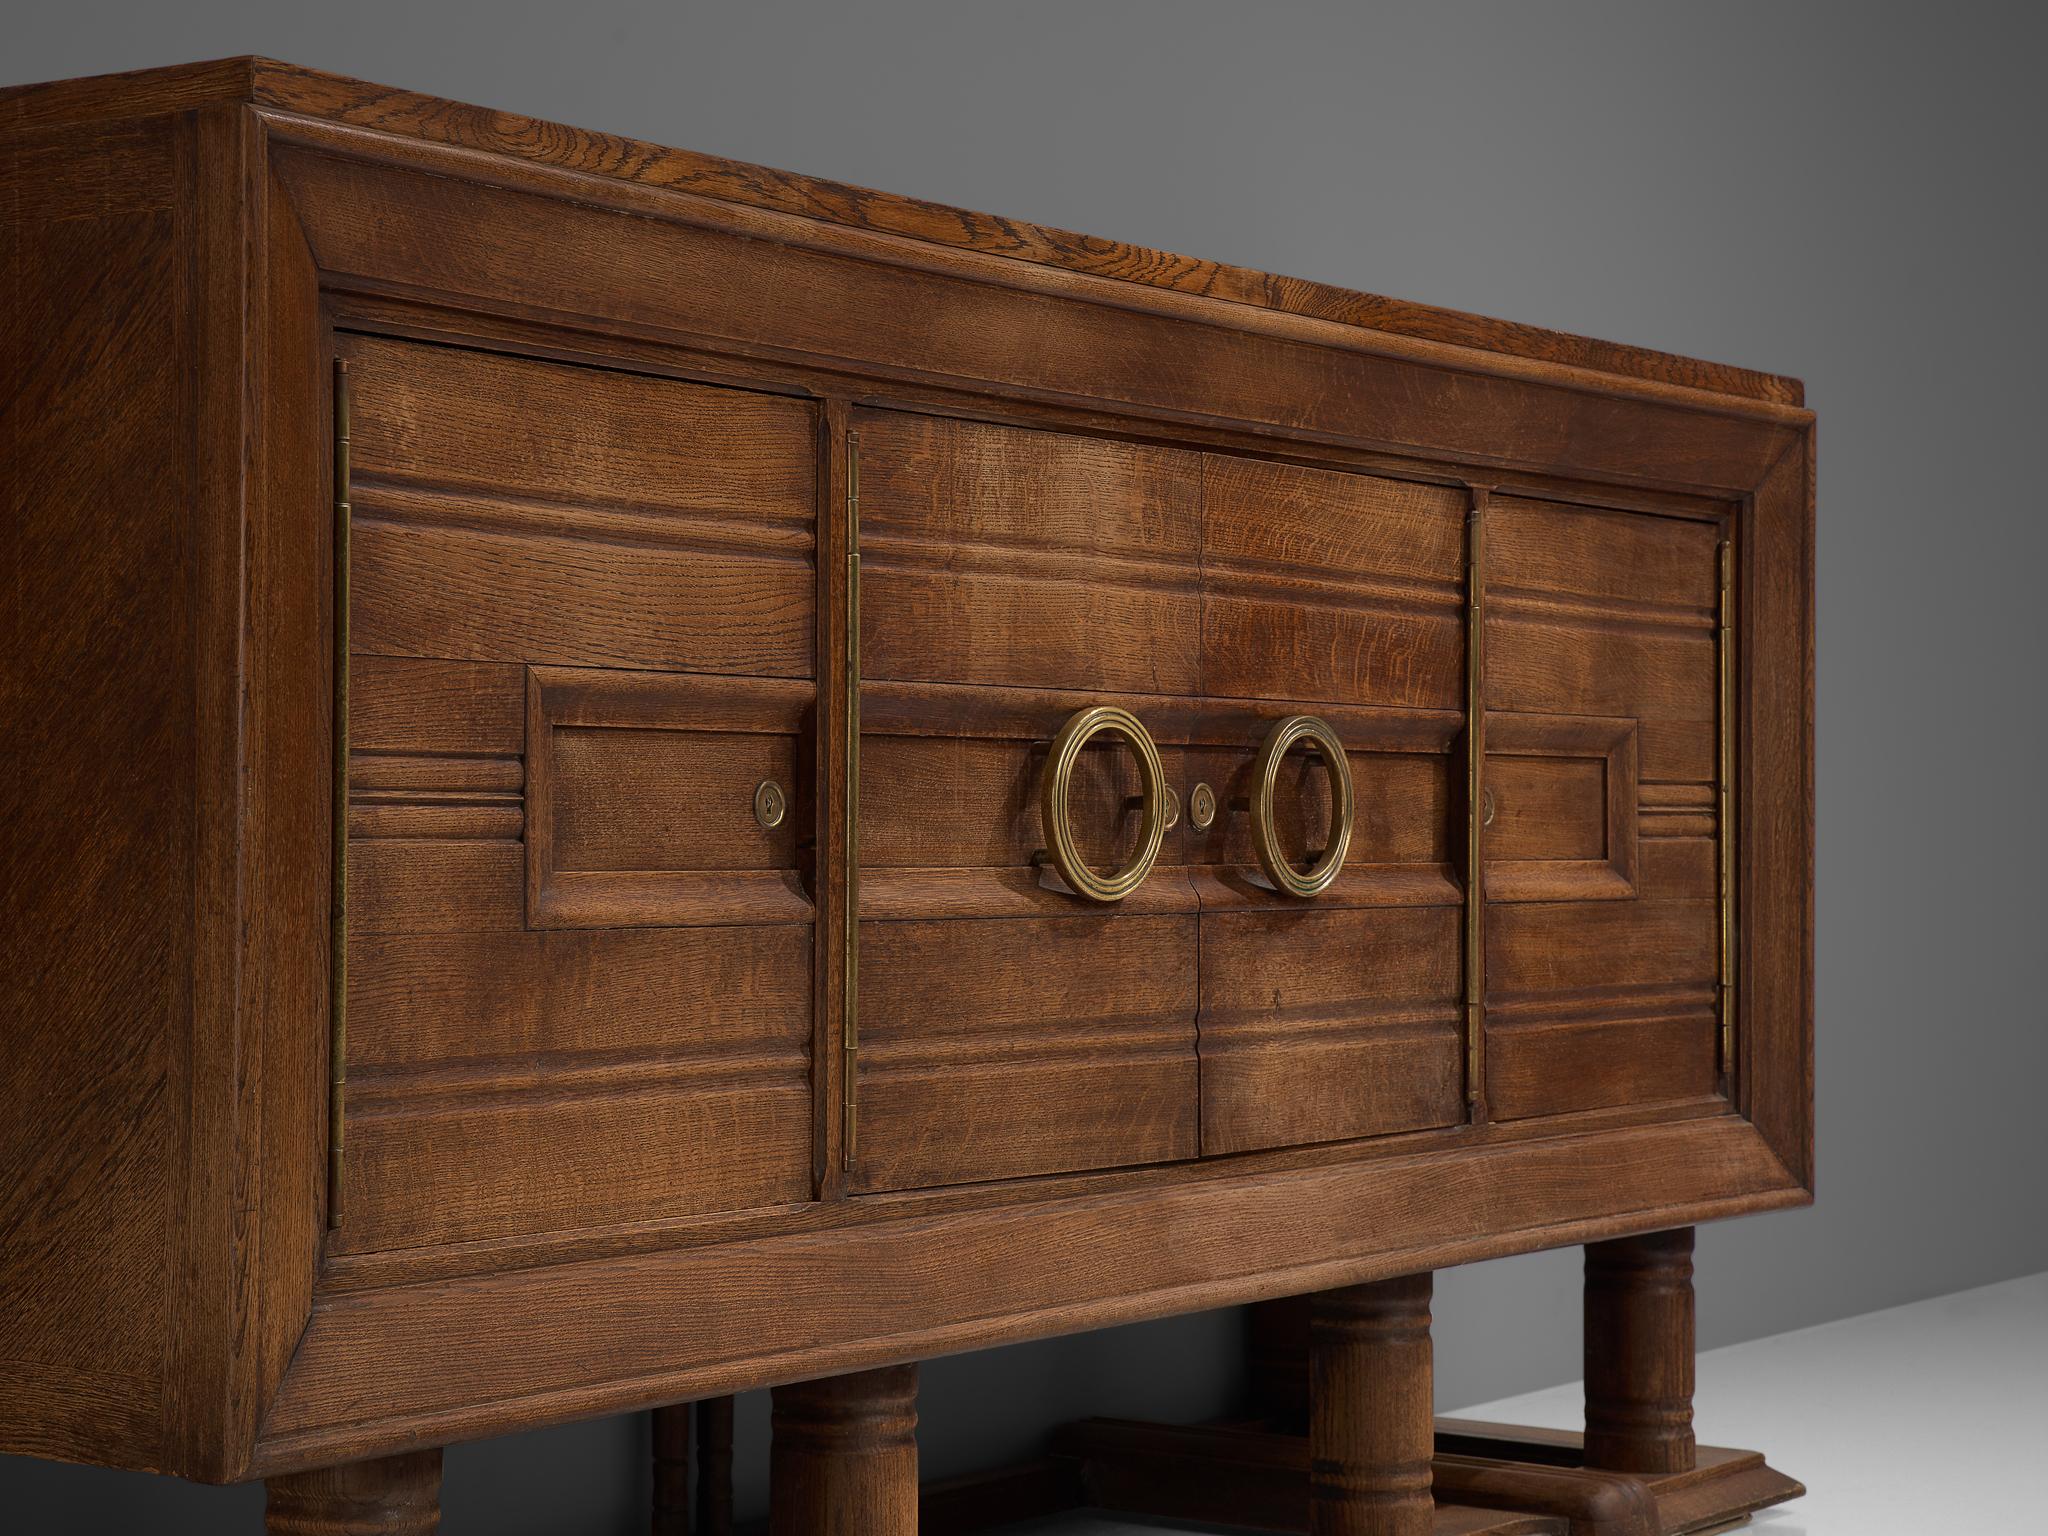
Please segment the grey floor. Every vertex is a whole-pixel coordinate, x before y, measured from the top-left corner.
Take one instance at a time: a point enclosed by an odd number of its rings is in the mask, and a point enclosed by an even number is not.
[[[1764,1449],[1775,1466],[1806,1483],[1808,1496],[1758,1516],[1750,1529],[1758,1536],[1960,1536],[2048,1531],[2048,1273],[1701,1354],[1697,1364],[1696,1429],[1702,1442]],[[1577,1383],[1484,1404],[1444,1408],[1466,1416],[1563,1428],[1579,1427],[1582,1385]],[[1009,1536],[1160,1536],[1161,1532],[1220,1528],[1145,1524],[1105,1517],[1077,1516],[1019,1524]]]

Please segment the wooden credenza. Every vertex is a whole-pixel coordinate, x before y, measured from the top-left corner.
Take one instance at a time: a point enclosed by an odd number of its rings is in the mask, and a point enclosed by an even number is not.
[[[306,1473],[554,1421],[890,1367],[937,1353],[1247,1300],[1365,1286],[1493,1255],[1646,1234],[1811,1199],[1812,422],[1796,382],[1218,267],[246,60],[0,92],[6,548],[6,1066],[0,1074],[0,1448],[219,1480]]]

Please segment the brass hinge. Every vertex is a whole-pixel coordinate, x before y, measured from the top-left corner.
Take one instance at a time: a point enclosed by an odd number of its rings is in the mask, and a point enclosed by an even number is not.
[[[844,898],[843,925],[842,1060],[844,1117],[843,1166],[854,1167],[857,1154],[858,1051],[858,925],[859,869],[858,844],[860,693],[859,439],[855,433],[847,433],[847,577],[845,659]]]
[[[334,611],[333,771],[330,1056],[327,1224],[331,1229],[341,1224],[346,1056],[347,827],[349,788],[349,543],[351,516],[350,402],[347,360],[335,359],[332,384],[333,568],[332,586]]]
[[[1717,666],[1719,697],[1717,716],[1717,801],[1719,926],[1720,932],[1719,985],[1720,1053],[1722,1074],[1732,1082],[1736,1066],[1736,966],[1737,960],[1736,897],[1736,828],[1732,803],[1735,778],[1735,691],[1732,544],[1724,539],[1718,550]]]
[[[1484,546],[1486,490],[1473,488],[1473,504],[1468,514],[1466,620],[1466,701],[1467,795],[1465,925],[1465,1078],[1469,1118],[1482,1119],[1484,1095],[1485,994],[1483,840],[1485,788],[1484,603]]]

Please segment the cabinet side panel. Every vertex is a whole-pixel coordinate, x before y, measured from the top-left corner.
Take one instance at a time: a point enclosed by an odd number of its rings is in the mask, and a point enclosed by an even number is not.
[[[244,1015],[261,1034],[262,1194],[256,1260],[261,1276],[258,1403],[273,1395],[310,1313],[325,1193],[332,821],[333,549],[330,458],[333,427],[314,268],[288,197],[273,183],[263,210],[264,256],[254,344],[259,481],[247,516],[246,741]]]
[[[0,1013],[7,1035],[0,1061],[0,1450],[145,1467],[160,1466],[170,1268],[167,1229],[178,1053],[189,1007],[193,887],[193,794],[191,466],[181,335],[185,287],[168,125],[11,140],[0,146],[0,643],[0,944]]]

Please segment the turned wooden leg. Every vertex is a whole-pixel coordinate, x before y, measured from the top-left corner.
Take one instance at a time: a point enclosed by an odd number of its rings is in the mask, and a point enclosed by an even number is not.
[[[1667,1473],[1693,1470],[1696,1458],[1693,1416],[1695,1337],[1693,1270],[1694,1230],[1687,1228],[1586,1245],[1584,1286],[1585,1456],[1587,1466],[1630,1473]]]
[[[431,1536],[439,1530],[442,1451],[436,1449],[268,1479],[265,1527],[271,1536]]]
[[[915,1536],[918,1523],[918,1478],[915,1427],[916,1366],[904,1365],[775,1388],[772,1399],[770,1536]]]
[[[697,1511],[699,1536],[731,1536],[733,1501],[732,1466],[733,1462],[734,1398],[727,1395],[703,1400],[697,1405],[698,1457],[698,1482]]]
[[[653,1467],[652,1536],[691,1536],[691,1489],[692,1405],[679,1404],[655,1409],[652,1416]]]
[[[1310,1318],[1309,1536],[1428,1536],[1434,1525],[1431,1469],[1434,1441],[1431,1315],[1432,1276],[1427,1273],[1316,1294]]]

